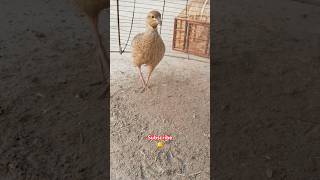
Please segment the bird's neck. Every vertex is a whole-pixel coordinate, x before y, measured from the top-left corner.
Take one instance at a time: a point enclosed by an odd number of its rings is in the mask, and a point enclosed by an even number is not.
[[[146,28],[146,32],[156,32],[157,33],[158,32],[157,27],[153,27],[149,25],[147,25]]]

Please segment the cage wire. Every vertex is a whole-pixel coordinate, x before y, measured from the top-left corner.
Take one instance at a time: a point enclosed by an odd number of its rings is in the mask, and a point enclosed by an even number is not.
[[[132,0],[110,0],[110,52],[127,53],[131,53],[131,42],[134,36],[137,34],[145,31],[145,19],[148,12],[155,9],[161,13],[162,25],[158,27],[158,30],[161,35],[166,47],[166,56],[170,56],[207,61],[208,56],[204,58],[199,56],[195,56],[196,53],[189,53],[189,48],[185,47],[185,51],[178,50],[173,48],[174,44],[179,41],[174,39],[178,38],[177,19],[187,19],[192,21],[196,20],[189,17],[192,15],[198,20],[205,21],[209,29],[210,0]],[[193,33],[193,37],[201,44],[209,46],[209,41],[210,37],[206,36],[200,38],[201,34],[197,35],[193,32],[196,29],[185,28],[185,32],[181,33],[183,41],[188,37],[190,38],[189,34]],[[182,45],[185,46],[189,46],[189,42]]]

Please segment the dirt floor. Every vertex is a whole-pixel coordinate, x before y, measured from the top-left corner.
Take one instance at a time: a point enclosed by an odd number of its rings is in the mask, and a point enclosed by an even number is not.
[[[214,167],[216,179],[263,180],[269,179],[282,180],[318,180],[320,176],[319,131],[319,81],[320,58],[319,50],[320,8],[315,3],[311,4],[306,0],[268,0],[223,0],[212,4],[215,21],[214,52],[214,84],[215,103],[214,138]],[[0,15],[1,26],[0,35],[0,179],[7,180],[89,180],[105,180],[106,157],[105,140],[105,120],[106,102],[100,98],[103,88],[100,82],[101,77],[96,62],[92,32],[86,18],[80,15],[66,0],[32,0],[28,1],[2,0]],[[111,172],[114,179],[196,179],[209,179],[209,146],[208,96],[209,69],[207,63],[166,58],[154,72],[151,83],[151,92],[140,93],[138,77],[126,56],[121,57],[115,54],[116,59],[112,59],[111,85]],[[156,150],[155,143],[147,141],[144,137],[152,133],[172,135],[175,139],[166,145],[162,151]]]
[[[320,72],[320,25],[319,21],[320,13],[320,6],[316,6],[315,0],[267,0],[245,0],[241,1],[233,0],[224,0],[213,3],[213,16],[215,24],[213,46],[214,62],[213,69],[214,85],[213,94],[214,98],[213,139],[213,156],[214,176],[216,180],[264,180],[268,179],[281,180],[320,180],[320,126],[319,122],[320,116],[319,106]]]
[[[101,73],[98,67],[95,53],[94,38],[91,27],[87,19],[80,14],[69,2],[62,0],[33,0],[29,1],[3,0],[1,4],[0,19],[1,24],[0,35],[0,150],[0,180],[52,180],[57,179],[72,180],[105,179],[107,165],[106,158],[106,104],[104,99],[100,98],[104,88],[101,82]],[[106,28],[100,27],[103,32]],[[105,20],[103,14],[101,20]]]
[[[110,80],[111,102],[111,171],[112,179],[161,179],[165,180],[172,179],[209,179],[210,165],[210,99],[209,95],[210,91],[210,70],[209,63],[199,62],[180,58],[176,58],[165,56],[163,60],[153,73],[149,91],[141,92],[141,85],[136,70],[131,62],[131,54],[126,54],[120,55],[116,53],[111,53],[111,76]],[[163,149],[157,149],[155,141],[150,141],[145,138],[149,135],[166,135],[173,136],[174,139],[166,144]]]

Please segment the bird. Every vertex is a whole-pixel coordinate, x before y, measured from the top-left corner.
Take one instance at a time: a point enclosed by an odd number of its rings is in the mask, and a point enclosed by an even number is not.
[[[149,84],[151,75],[155,68],[160,62],[163,58],[165,53],[165,45],[157,29],[158,25],[162,25],[161,14],[157,10],[153,10],[148,13],[145,22],[146,26],[145,32],[139,33],[135,35],[131,43],[132,51],[132,59],[134,66],[136,66],[139,76],[141,82],[143,87],[142,91],[149,89],[148,84]],[[141,70],[141,65],[146,65],[147,69],[147,82],[143,77]]]
[[[95,37],[95,40],[98,52],[98,56],[100,61],[100,66],[103,76],[103,80],[108,83],[105,70],[109,68],[110,64],[109,60],[107,60],[107,56],[105,52],[104,51],[103,42],[102,44],[101,36],[99,32],[98,23],[99,15],[103,9],[105,9],[110,8],[109,1],[110,0],[72,0],[73,3],[83,12],[84,12],[89,19],[93,28],[94,33]],[[108,67],[104,67],[104,63],[106,66]]]

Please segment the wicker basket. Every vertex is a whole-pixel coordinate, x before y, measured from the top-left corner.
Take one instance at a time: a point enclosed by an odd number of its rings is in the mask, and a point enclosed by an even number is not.
[[[173,45],[172,43],[173,50],[181,51],[199,56],[206,57],[208,58],[210,53],[209,51],[210,49],[210,0],[192,0],[187,6],[175,19],[174,24]]]

